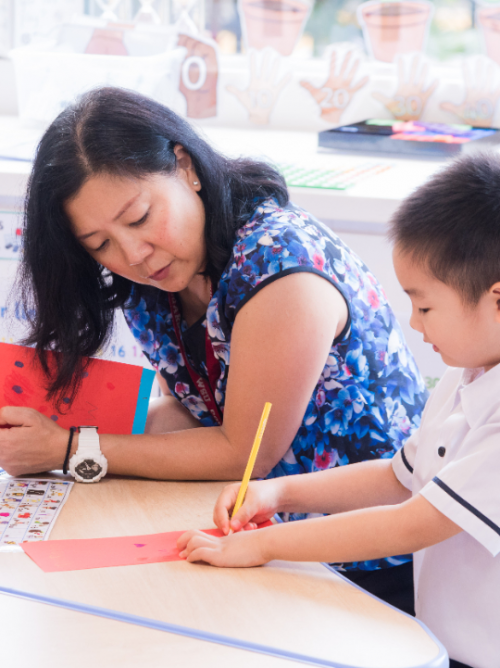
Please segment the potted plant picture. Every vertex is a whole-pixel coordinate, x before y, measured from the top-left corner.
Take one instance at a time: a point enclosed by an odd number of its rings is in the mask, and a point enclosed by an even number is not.
[[[393,62],[396,55],[420,51],[424,50],[434,9],[432,3],[427,0],[370,0],[361,4],[357,9],[358,20],[362,28],[365,41],[368,51],[375,59],[386,62]]]

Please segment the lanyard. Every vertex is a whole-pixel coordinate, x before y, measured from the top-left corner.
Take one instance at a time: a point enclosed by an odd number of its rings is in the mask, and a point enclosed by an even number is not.
[[[220,374],[220,366],[214,354],[213,349],[208,333],[206,328],[205,339],[206,362],[209,378],[208,380],[201,376],[191,365],[188,360],[181,333],[181,314],[175,294],[169,292],[168,297],[171,311],[173,318],[173,324],[180,351],[186,367],[193,382],[197,388],[207,408],[218,425],[222,425],[222,412],[215,400],[214,391],[217,379]]]

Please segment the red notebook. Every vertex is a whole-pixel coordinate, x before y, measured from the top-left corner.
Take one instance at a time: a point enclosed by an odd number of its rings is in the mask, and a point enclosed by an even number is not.
[[[0,406],[20,406],[33,408],[55,421],[64,428],[81,425],[97,425],[100,433],[129,434],[143,433],[145,425],[150,394],[155,372],[139,366],[97,359],[91,359],[74,402],[68,410],[64,411],[64,400],[60,411],[56,408],[54,403],[46,400],[46,379],[39,365],[35,359],[35,351],[28,347],[4,343],[0,343]],[[49,353],[49,365],[54,359],[56,353]]]

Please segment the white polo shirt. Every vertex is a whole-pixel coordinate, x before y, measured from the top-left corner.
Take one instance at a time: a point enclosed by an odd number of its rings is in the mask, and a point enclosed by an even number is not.
[[[500,474],[500,364],[485,373],[480,370],[449,369],[432,393],[423,413],[421,425],[393,459],[393,469],[399,481],[415,495],[420,493],[435,507],[464,530],[460,534],[414,554],[416,614],[444,644],[451,658],[477,668],[500,668],[500,555]]]

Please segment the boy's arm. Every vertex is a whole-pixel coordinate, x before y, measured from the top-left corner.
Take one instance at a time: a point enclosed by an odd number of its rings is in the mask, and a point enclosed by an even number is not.
[[[258,523],[270,518],[277,512],[318,513],[327,513],[331,514],[368,507],[402,503],[411,497],[411,492],[399,482],[393,471],[391,460],[385,459],[357,463],[311,474],[287,476],[264,481],[250,483],[243,505],[231,521],[231,528],[237,531],[251,522]],[[237,496],[240,484],[236,483],[225,488],[218,499],[214,511],[214,522],[226,535],[229,531],[229,518]]]
[[[188,532],[179,539],[178,547],[189,561],[204,561],[213,565],[225,567],[257,566],[274,559],[297,561],[346,562],[367,560],[414,552],[442,541],[459,533],[462,529],[435,508],[420,494],[401,504],[357,510],[326,517],[282,524],[256,531],[240,532],[220,539],[197,532]]]
[[[380,505],[389,505],[402,503],[411,497],[411,492],[399,482],[393,471],[391,459],[380,459],[343,466],[312,474],[289,476],[285,479],[279,512],[317,513],[327,513],[331,514]]]
[[[351,562],[387,557],[399,554],[412,553],[440,542],[459,533],[462,529],[439,511],[420,494],[399,505],[362,509],[322,518],[312,519],[305,522],[293,522],[255,532],[255,537],[265,563],[272,559],[282,559],[298,561]]]

